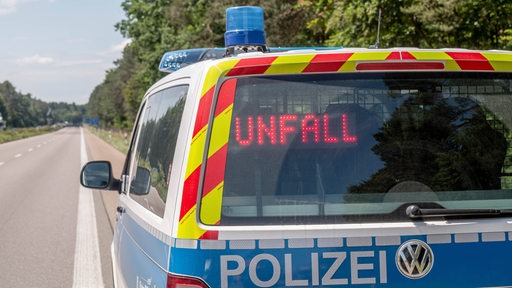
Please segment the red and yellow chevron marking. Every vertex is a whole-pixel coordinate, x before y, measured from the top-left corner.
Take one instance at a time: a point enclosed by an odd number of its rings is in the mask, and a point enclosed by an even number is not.
[[[197,196],[206,142],[206,135],[214,93],[220,77],[233,77],[249,75],[257,75],[315,73],[358,72],[363,73],[367,71],[418,71],[423,70],[434,71],[512,71],[512,53],[507,53],[461,50],[422,50],[418,49],[368,50],[346,50],[307,53],[301,54],[281,54],[277,55],[267,54],[259,57],[243,58],[228,58],[219,62],[208,70],[203,85],[194,128],[192,142],[186,172],[178,233],[178,238],[197,239],[217,239],[216,231],[205,231],[197,225]],[[220,221],[224,175],[227,153],[227,149],[236,83],[236,78],[231,78],[224,82],[219,91],[219,96],[215,107],[211,138],[209,144],[201,204],[200,218],[203,223],[216,226]]]

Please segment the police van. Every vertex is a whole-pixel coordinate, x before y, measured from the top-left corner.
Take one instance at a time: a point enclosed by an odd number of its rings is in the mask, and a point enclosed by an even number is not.
[[[197,49],[168,52],[162,59],[160,70],[173,72],[153,85],[144,96],[134,128],[129,153],[120,179],[114,177],[108,161],[89,162],[82,170],[81,183],[88,188],[119,190],[120,199],[112,249],[115,285],[121,287],[512,287],[512,52],[453,49],[266,48],[262,8],[246,6],[227,9],[226,49]]]

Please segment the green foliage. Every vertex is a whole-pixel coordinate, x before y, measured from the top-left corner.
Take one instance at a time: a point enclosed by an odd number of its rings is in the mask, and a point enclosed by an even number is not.
[[[510,40],[512,24],[512,3],[508,0],[489,1],[483,0],[403,0],[399,1],[389,0],[348,0],[336,2],[332,14],[327,23],[327,30],[333,33],[326,43],[332,45],[355,46],[367,47],[375,42],[378,24],[378,10],[382,10],[381,35],[380,43],[382,47],[412,46],[423,48],[440,48],[451,47],[475,49],[504,49],[512,47]]]
[[[85,105],[78,105],[74,103],[71,104],[62,102],[56,103],[57,102],[52,102],[47,104],[48,109],[45,115],[46,121],[50,121],[54,122],[49,124],[63,123],[67,122],[71,124],[75,124],[76,125],[81,123],[86,113],[86,109]],[[51,119],[47,119],[49,115]]]
[[[264,7],[265,27],[268,46],[323,46],[368,47],[376,42],[379,8],[382,12],[380,47],[399,47],[442,48],[449,47],[477,49],[512,49],[512,2],[508,0],[348,0],[341,1],[327,0],[267,0],[248,0],[244,1],[228,0],[125,0],[121,5],[127,17],[116,25],[116,29],[124,36],[133,40],[125,49],[122,59],[117,62],[116,68],[107,72],[105,79],[91,94],[87,108],[89,117],[99,117],[105,126],[126,129],[130,129],[145,91],[156,81],[164,75],[157,68],[161,57],[165,51],[200,47],[224,47],[225,9],[232,6],[255,5]]]
[[[129,133],[122,131],[117,131],[109,129],[108,130],[100,129],[99,127],[95,127],[85,126],[88,131],[93,133],[99,137],[119,151],[125,154],[128,152],[129,140]]]
[[[85,107],[73,104],[59,103],[46,103],[40,100],[32,98],[30,94],[24,94],[16,91],[16,89],[9,81],[0,82],[0,112],[7,123],[7,127],[16,128],[33,127],[40,126],[62,122],[79,123],[85,114]]]
[[[327,28],[327,22],[332,16],[335,1],[331,0],[312,1],[309,0],[300,2],[294,8],[303,19],[297,19],[301,22],[305,22],[305,26],[295,25],[297,27],[303,27],[299,33],[297,33],[296,41],[305,45],[313,46],[318,45],[325,45],[327,40],[331,37],[332,33]],[[298,45],[293,43],[290,45]]]
[[[452,106],[442,95],[433,93],[421,93],[416,97],[408,99],[397,109],[393,113],[385,125],[379,128],[379,132],[373,135],[378,143],[371,149],[385,163],[384,167],[363,184],[352,186],[350,191],[371,193],[380,190],[384,187],[391,187],[400,182],[413,179],[427,185],[435,191],[466,190],[479,189],[495,189],[501,185],[502,168],[507,153],[508,145],[506,137],[507,131],[500,131],[492,128],[485,110],[469,98],[454,98],[458,105]],[[488,114],[497,127],[506,127],[492,114]]]
[[[23,128],[19,129],[11,130],[0,131],[0,144],[8,142],[22,139],[35,136],[42,134],[49,133],[57,130],[59,128],[47,126],[46,127],[38,128]]]

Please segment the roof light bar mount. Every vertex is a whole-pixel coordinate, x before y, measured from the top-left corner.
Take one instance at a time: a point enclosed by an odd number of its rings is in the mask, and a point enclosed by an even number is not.
[[[228,47],[226,49],[226,56],[231,56],[236,55],[241,53],[260,52],[268,52],[268,50],[266,46],[254,45],[240,45],[236,46]]]

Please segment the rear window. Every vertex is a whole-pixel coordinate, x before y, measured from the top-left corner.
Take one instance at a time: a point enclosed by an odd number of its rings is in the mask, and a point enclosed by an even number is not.
[[[512,75],[503,73],[416,73],[367,73],[270,76],[230,78],[225,80],[218,92],[202,186],[201,221],[209,225],[316,224],[411,221],[405,215],[405,208],[412,203],[425,207],[462,208],[512,208],[512,80]]]

